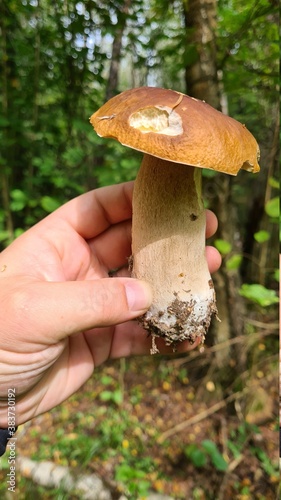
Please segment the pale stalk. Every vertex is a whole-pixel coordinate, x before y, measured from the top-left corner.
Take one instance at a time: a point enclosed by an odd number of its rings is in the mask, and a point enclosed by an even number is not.
[[[139,321],[153,336],[153,352],[158,352],[155,343],[155,336],[164,337],[166,344],[176,347],[177,343],[187,339],[192,343],[199,337],[204,340],[213,314],[217,313],[214,288],[205,256],[205,212],[202,200],[201,189],[202,169],[170,162],[149,155],[145,155],[135,183],[133,201],[132,256],[132,276],[145,280],[151,285],[153,292],[153,303],[149,310]]]

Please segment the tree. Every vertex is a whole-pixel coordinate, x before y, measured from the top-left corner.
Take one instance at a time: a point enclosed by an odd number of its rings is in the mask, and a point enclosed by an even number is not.
[[[217,44],[216,40],[217,24],[217,0],[207,0],[203,2],[196,0],[191,0],[187,2],[183,1],[184,20],[185,24],[186,36],[185,59],[186,63],[185,68],[185,82],[187,94],[207,102],[217,109],[221,109],[221,98],[218,78],[217,57]]]

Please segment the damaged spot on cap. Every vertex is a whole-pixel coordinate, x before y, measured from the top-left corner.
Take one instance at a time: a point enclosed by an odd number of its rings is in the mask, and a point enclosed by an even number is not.
[[[157,134],[161,134],[170,136],[174,136],[179,135],[183,133],[182,121],[180,115],[168,107],[154,106],[152,107],[143,108],[132,114],[129,119],[129,125],[143,133],[147,133],[152,132]]]
[[[248,160],[244,162],[241,168],[249,172],[253,172],[261,170],[260,169],[259,165],[256,167]],[[257,148],[257,162],[259,162],[260,158],[260,150],[258,146]]]
[[[117,115],[113,114],[111,115],[99,117],[98,116],[98,120],[111,120]]]
[[[249,162],[250,161],[245,161],[247,162],[244,162],[241,168],[244,170],[245,170],[249,172],[253,172],[254,170],[254,165]]]

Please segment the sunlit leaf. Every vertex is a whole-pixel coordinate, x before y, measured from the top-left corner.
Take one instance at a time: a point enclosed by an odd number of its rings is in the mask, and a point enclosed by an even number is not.
[[[49,196],[43,196],[40,203],[42,208],[47,212],[50,213],[57,209],[60,205],[60,202],[54,198]]]
[[[273,276],[276,281],[279,282],[280,280],[280,270],[278,269],[277,268],[274,272]]]
[[[19,189],[13,189],[10,194],[11,198],[10,207],[11,211],[15,212],[23,210],[23,208],[27,205],[28,199],[27,195],[21,190]]]
[[[213,453],[210,457],[213,464],[217,470],[222,471],[226,471],[228,467],[228,465],[222,454],[219,452],[215,452],[217,453]]]
[[[229,270],[234,270],[239,269],[240,266],[243,258],[244,257],[240,254],[235,254],[228,258],[228,259],[226,262],[226,268]]]
[[[265,207],[265,211],[270,217],[274,218],[274,219],[279,217],[280,209],[280,202],[279,197],[274,197],[266,203]]]
[[[113,383],[114,381],[114,379],[110,376],[105,374],[105,375],[102,376],[100,380],[103,385],[108,385]]]
[[[257,284],[243,284],[239,291],[239,294],[244,297],[251,301],[256,303],[263,307],[267,307],[279,302],[279,299],[275,291],[270,289],[265,288],[263,285]]]
[[[269,232],[264,230],[257,231],[254,235],[255,240],[259,243],[263,243],[269,240],[270,236],[270,234]]]
[[[228,241],[221,239],[216,239],[214,242],[214,244],[217,249],[222,255],[226,255],[231,251],[232,247],[232,246]]]
[[[273,177],[270,177],[269,180],[269,185],[274,188],[279,189],[280,184],[278,180]]]
[[[217,470],[224,471],[227,469],[228,465],[223,456],[218,449],[216,443],[210,440],[203,440],[202,445],[203,449],[208,453],[213,464]]]

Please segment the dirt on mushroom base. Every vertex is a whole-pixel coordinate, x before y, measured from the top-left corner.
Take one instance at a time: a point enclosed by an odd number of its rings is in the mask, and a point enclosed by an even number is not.
[[[154,317],[150,312],[149,317],[147,313],[146,313],[137,319],[139,323],[148,333],[148,335],[152,335],[152,345],[151,354],[156,354],[159,352],[156,345],[155,337],[163,337],[167,346],[172,346],[174,352],[176,352],[178,343],[187,340],[193,345],[199,336],[201,339],[201,343],[204,343],[206,334],[209,328],[213,315],[219,322],[218,312],[215,299],[208,304],[207,314],[201,321],[198,321],[196,325],[194,323],[192,332],[187,330],[186,326],[188,319],[194,308],[195,304],[194,298],[188,302],[179,300],[177,292],[174,292],[175,299],[173,301],[167,309],[168,314],[176,318],[176,320],[173,326],[168,327],[166,322],[161,322],[161,319],[164,315],[164,311],[158,311]],[[133,267],[133,256],[130,256],[128,260],[128,269],[131,274]],[[214,285],[211,278],[208,283],[210,289],[214,291]],[[194,334],[194,329],[196,330]]]
[[[150,312],[145,314],[138,318],[138,321],[145,330],[153,337],[151,354],[154,354],[158,352],[155,342],[155,337],[163,337],[167,346],[172,346],[174,352],[176,352],[178,343],[188,340],[192,345],[200,336],[201,340],[201,343],[204,343],[213,315],[219,320],[218,313],[215,300],[207,304],[207,314],[198,319],[197,323],[193,320],[189,321],[190,316],[193,311],[196,304],[196,301],[192,298],[188,301],[179,300],[176,292],[174,292],[175,299],[173,301],[167,308],[168,319],[172,317],[176,318],[173,325],[168,325],[166,320],[162,321],[161,320],[165,314],[163,311],[157,311],[155,316]],[[209,280],[210,289],[214,288],[212,280]]]

